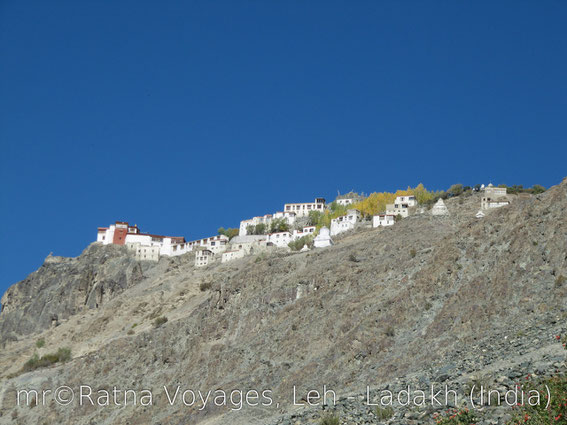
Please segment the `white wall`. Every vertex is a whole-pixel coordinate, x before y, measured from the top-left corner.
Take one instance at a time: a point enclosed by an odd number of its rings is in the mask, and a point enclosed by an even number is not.
[[[315,237],[314,242],[314,246],[318,248],[326,247],[331,245],[334,243],[333,242],[330,236],[330,232],[328,228],[324,227],[322,227],[319,232],[319,234]]]
[[[360,213],[356,210],[350,210],[346,215],[342,216],[336,218],[331,220],[331,224],[330,235],[333,236],[348,230],[354,229],[356,223],[360,216]]]
[[[288,245],[292,240],[292,235],[288,232],[279,232],[277,233],[273,233],[268,235],[268,237],[267,241],[272,243],[276,246],[281,247],[288,247]]]
[[[390,226],[395,224],[395,216],[391,215],[376,215],[378,216],[373,216],[373,227]]]
[[[228,251],[224,252],[222,255],[221,262],[223,263],[234,260],[239,258],[243,258],[245,255],[245,251],[241,249],[242,250]]]

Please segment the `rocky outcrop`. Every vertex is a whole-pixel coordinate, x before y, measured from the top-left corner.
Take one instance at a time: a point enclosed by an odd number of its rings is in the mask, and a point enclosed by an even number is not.
[[[10,287],[1,299],[2,307],[0,319],[0,342],[4,339],[18,337],[54,326],[85,309],[99,308],[118,294],[138,283],[143,278],[144,272],[142,264],[134,260],[125,247],[111,245],[103,246],[95,243],[91,245],[77,258],[69,258],[48,256],[42,266],[22,281]]]

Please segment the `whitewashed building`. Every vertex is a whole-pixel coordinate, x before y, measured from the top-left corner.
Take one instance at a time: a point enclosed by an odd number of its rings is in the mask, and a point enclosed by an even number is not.
[[[230,240],[230,246],[229,250],[235,251],[238,250],[242,250],[245,255],[253,254],[267,250],[269,246],[268,243],[268,235],[247,235],[243,236],[237,236]]]
[[[215,254],[223,252],[227,249],[227,245],[230,239],[225,235],[216,235],[211,237],[200,239],[186,243],[190,246],[191,250],[199,248],[207,249]]]
[[[374,228],[378,227],[382,227],[391,226],[395,224],[395,215],[387,214],[382,214],[374,216],[373,217],[373,226]]]
[[[234,250],[226,251],[222,253],[221,262],[223,263],[231,261],[236,259],[243,258],[246,254],[244,250],[240,249],[238,250]]]
[[[395,216],[399,215],[405,218],[409,215],[409,210],[407,207],[403,207],[398,204],[387,204],[386,207],[386,215],[391,215]]]
[[[243,236],[237,236],[231,239],[228,250],[223,253],[222,262],[230,261],[234,259],[241,258],[245,256],[267,251],[276,247],[270,242],[268,242],[268,235],[245,235]]]
[[[160,257],[160,247],[156,245],[157,246],[152,246],[142,245],[139,243],[134,243],[130,242],[126,244],[127,248],[135,253],[135,258],[140,261],[158,261]]]
[[[340,199],[336,199],[335,201],[338,205],[345,206],[353,204],[358,201],[352,198],[342,198]]]
[[[263,216],[257,216],[247,220],[242,220],[240,224],[239,231],[239,236],[244,236],[248,234],[248,226],[255,226],[263,223],[266,227],[267,232],[271,223],[273,219],[273,214],[267,214]]]
[[[494,187],[491,183],[486,187],[485,187],[483,195],[481,199],[481,210],[484,210],[494,208],[498,208],[504,206],[509,205],[510,202],[507,196],[507,189],[505,188]]]
[[[273,219],[285,219],[286,221],[289,225],[293,225],[295,223],[296,215],[294,212],[291,212],[279,211],[273,214]]]
[[[365,198],[364,197],[354,192],[350,192],[348,193],[343,195],[339,195],[335,200],[335,201],[338,205],[345,206],[353,204],[361,201]]]
[[[432,208],[431,213],[434,216],[444,216],[449,214],[448,210],[443,200],[443,199],[440,198],[434,205]]]
[[[403,207],[407,208],[415,206],[417,206],[417,201],[415,196],[411,195],[402,195],[404,196],[400,196],[396,197],[394,204],[397,204],[402,206]]]
[[[314,247],[319,248],[327,247],[331,245],[333,245],[333,241],[330,235],[330,230],[326,227],[322,227],[319,232],[319,233],[315,238],[313,242],[314,246]]]
[[[124,245],[129,247],[129,249],[137,253],[137,247],[152,247],[151,255],[154,259],[156,247],[159,248],[159,255],[175,256],[184,254],[191,251],[191,247],[187,244],[184,237],[178,237],[150,234],[141,232],[137,225],[131,225],[127,222],[118,221],[108,227],[99,227],[97,230],[97,242],[101,243],[105,245],[109,244]],[[150,255],[150,251],[146,250],[146,255]]]
[[[356,222],[360,220],[361,216],[360,210],[353,209],[348,210],[346,215],[342,216],[336,218],[331,220],[330,235],[334,236],[338,234],[355,228]]]
[[[300,230],[294,230],[293,233],[293,240],[299,239],[299,238],[310,235],[314,233],[316,229],[316,226],[307,226]]]
[[[314,202],[308,203],[290,203],[284,204],[284,212],[291,212],[295,213],[296,217],[308,216],[311,211],[318,211],[323,212],[325,209],[325,198],[316,198]]]
[[[209,264],[214,261],[214,253],[211,251],[207,249],[196,249],[195,256],[195,267],[203,267]]]
[[[273,233],[266,235],[268,236],[267,240],[268,244],[273,244],[274,246],[281,247],[288,247],[288,245],[293,239],[292,234],[289,232],[275,232],[277,233]]]
[[[417,206],[417,201],[414,195],[405,195],[403,196],[399,196],[395,198],[394,204],[390,204],[386,205],[386,214],[389,215],[395,215],[393,216],[399,215],[404,218],[409,215],[409,208]]]

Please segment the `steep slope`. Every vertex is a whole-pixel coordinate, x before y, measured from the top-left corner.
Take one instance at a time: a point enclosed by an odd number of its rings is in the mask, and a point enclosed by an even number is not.
[[[49,266],[12,288],[0,320],[0,328],[31,335],[16,341],[7,341],[0,357],[4,380],[0,394],[3,415],[0,422],[42,423],[148,423],[148,414],[154,423],[182,424],[203,423],[311,423],[309,417],[290,419],[286,412],[296,412],[292,397],[294,385],[301,397],[307,389],[329,387],[343,395],[363,393],[367,385],[377,386],[397,379],[451,379],[486,369],[499,362],[511,364],[527,353],[556,357],[551,336],[565,324],[567,287],[558,277],[567,275],[567,181],[541,195],[516,198],[511,206],[488,212],[484,219],[473,218],[480,203],[479,194],[447,201],[450,217],[412,216],[387,229],[362,229],[345,236],[330,248],[303,253],[253,257],[196,270],[190,258],[166,259],[130,280],[95,309],[68,308],[68,320],[39,333],[47,324],[33,315],[46,309],[29,307],[24,288],[34,281],[38,293],[55,293],[58,279],[68,279],[65,289],[79,287],[82,278],[72,279],[67,268],[61,268],[59,277]],[[82,384],[95,388],[152,389],[155,396],[153,406],[100,407],[90,406],[58,406],[54,403],[33,408],[15,407],[16,388],[56,388],[59,384],[77,388]],[[274,405],[232,411],[226,407],[168,404],[163,385],[205,391],[241,389],[273,390]],[[35,351],[34,343],[41,335],[46,341],[45,353],[65,345],[72,348],[74,359],[67,364],[11,377]],[[4,322],[11,317],[23,317],[25,308],[32,324],[20,330]],[[134,261],[118,255],[130,277],[137,266]],[[87,271],[92,259],[80,256],[73,267]],[[93,285],[71,299],[85,301],[93,290]],[[165,325],[155,328],[151,321],[161,315],[169,319]],[[92,246],[89,250],[105,253],[115,248]],[[102,263],[97,273],[114,275]],[[423,423],[426,417],[412,422],[406,418],[402,423]],[[517,344],[507,344],[512,335]]]
[[[88,247],[79,258],[54,257],[50,255],[40,269],[30,275],[24,280],[10,287],[1,299],[2,307],[2,319],[0,323],[0,343],[6,339],[13,338],[17,335],[24,335],[45,329],[60,320],[65,319],[85,309],[94,308],[101,306],[119,293],[134,285],[142,279],[144,270],[148,265],[137,262],[128,254],[126,248],[117,246],[103,247],[95,244]]]

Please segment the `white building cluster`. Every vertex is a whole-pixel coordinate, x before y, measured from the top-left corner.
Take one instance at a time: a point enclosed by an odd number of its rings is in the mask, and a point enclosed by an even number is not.
[[[361,214],[359,210],[353,209],[349,209],[346,215],[341,216],[331,220],[330,232],[330,236],[334,236],[340,233],[350,230],[354,229],[357,222],[361,220]]]
[[[224,235],[218,235],[194,241],[188,242],[182,237],[167,236],[145,233],[141,232],[137,225],[131,225],[127,222],[118,221],[108,227],[99,227],[97,231],[97,241],[105,245],[110,244],[123,245],[135,253],[135,257],[139,260],[158,261],[161,256],[178,256],[196,250],[207,250],[214,254],[222,252],[226,249],[228,241],[228,237]]]
[[[300,203],[286,203],[281,211],[240,221],[239,235],[230,239],[223,234],[187,242],[184,237],[159,235],[141,232],[137,225],[131,225],[127,222],[118,221],[108,227],[99,227],[97,231],[97,243],[124,245],[135,254],[137,260],[158,261],[161,256],[176,256],[195,251],[195,267],[203,267],[219,259],[224,263],[250,255],[276,249],[289,249],[289,243],[306,236],[313,236],[316,232],[316,226],[303,226],[301,230],[270,232],[274,220],[282,220],[290,227],[300,225],[312,211],[325,212],[326,206],[325,198],[315,198],[314,202]],[[360,211],[350,208],[346,214],[331,220],[330,229],[323,226],[312,242],[316,249],[333,245],[332,237],[355,228],[362,217]],[[386,211],[373,217],[372,224],[374,228],[394,225],[397,217],[405,218],[418,210],[416,197],[412,195],[396,196],[394,203],[386,205]],[[483,218],[485,210],[502,207],[510,203],[506,188],[495,187],[491,184],[482,187],[481,210],[476,214],[476,218]],[[337,197],[335,202],[344,206],[354,204],[362,199],[359,195],[352,193]],[[439,199],[431,208],[431,216],[447,216],[449,212],[443,200]],[[262,235],[249,234],[251,230],[258,231],[256,226],[264,224]],[[301,251],[309,250],[306,244]]]
[[[507,188],[494,187],[491,183],[488,186],[483,189],[483,195],[481,199],[481,210],[485,210],[509,205],[510,203],[507,194]]]
[[[394,204],[390,204],[386,205],[386,214],[395,216],[400,215],[403,219],[409,215],[410,208],[417,206],[417,201],[414,195],[407,195],[405,196],[400,196],[396,197]]]
[[[127,222],[122,222],[118,221],[108,227],[99,227],[97,231],[97,241],[105,245],[110,244],[124,245],[134,252],[137,259],[142,260],[149,260],[156,261],[161,255],[172,256],[182,255],[192,250],[184,237],[176,237],[142,233],[136,225],[131,225]]]
[[[335,201],[338,205],[345,206],[351,205],[361,201],[365,198],[362,196],[356,193],[352,192],[343,195],[339,195],[335,200]]]

